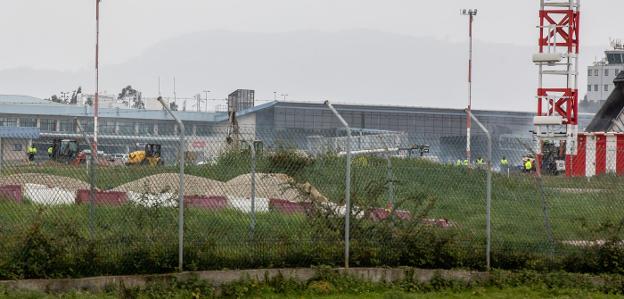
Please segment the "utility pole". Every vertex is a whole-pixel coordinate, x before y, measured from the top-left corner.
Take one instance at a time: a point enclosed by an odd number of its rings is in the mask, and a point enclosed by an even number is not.
[[[176,86],[176,79],[174,75],[173,80],[173,96],[175,105],[177,105],[177,101]]]
[[[96,0],[96,39],[95,62],[95,86],[94,109],[93,107],[94,115],[94,125],[93,152],[92,154],[94,158],[97,157],[98,135],[98,129],[99,95],[99,24],[100,8],[100,4],[101,0]]]
[[[466,147],[466,158],[470,166],[471,163],[471,116],[472,112],[471,108],[472,100],[472,75],[473,41],[473,24],[474,18],[477,14],[477,9],[462,9],[460,14],[469,17],[469,51],[468,74],[468,101],[466,121],[467,134]]]
[[[161,86],[160,75],[158,78],[158,95],[160,98],[161,94]]]

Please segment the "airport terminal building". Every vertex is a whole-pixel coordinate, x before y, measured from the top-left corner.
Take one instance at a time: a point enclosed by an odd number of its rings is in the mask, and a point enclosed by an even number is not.
[[[431,154],[439,156],[442,161],[460,158],[465,150],[466,114],[462,109],[448,109],[413,107],[357,105],[345,105],[335,104],[336,108],[353,129],[355,136],[379,131],[400,133],[404,138],[400,141],[405,146],[413,144],[427,144],[431,146]],[[260,140],[269,148],[288,140],[290,145],[305,149],[315,137],[344,137],[345,131],[330,110],[321,103],[309,103],[273,101],[257,106],[241,105],[244,109],[237,111],[237,120],[242,134],[248,134],[243,138]],[[75,121],[79,119],[85,131],[93,132],[93,112],[90,106],[60,104],[27,96],[0,95],[0,127],[34,128],[39,130],[41,138],[32,141],[42,154],[52,138],[82,138]],[[177,142],[177,124],[166,111],[111,108],[99,108],[99,149],[109,153],[126,153],[134,148],[134,144],[151,142]],[[510,150],[518,150],[518,139],[531,143],[533,112],[483,111],[472,111],[491,132],[496,144],[501,145],[494,150],[503,156],[506,145]],[[228,112],[189,112],[178,111],[174,112],[185,124],[185,135],[198,142],[189,142],[189,151],[205,151],[201,147],[219,148],[214,143],[222,143],[230,125]],[[473,150],[475,155],[483,155],[485,142],[483,134],[476,126],[473,130]],[[581,130],[591,121],[592,115],[581,115]]]

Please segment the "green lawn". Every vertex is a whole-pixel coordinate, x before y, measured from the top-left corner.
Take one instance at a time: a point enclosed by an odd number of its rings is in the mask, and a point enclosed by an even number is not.
[[[546,255],[552,252],[547,226],[551,228],[557,254],[579,250],[561,242],[569,240],[602,240],[613,236],[624,237],[619,224],[624,214],[624,202],[621,195],[624,178],[615,177],[581,178],[548,177],[541,181],[532,176],[517,174],[510,177],[494,175],[492,195],[492,224],[493,254],[526,253]],[[251,231],[252,216],[229,210],[218,212],[187,208],[185,222],[185,245],[189,269],[268,266],[303,266],[323,264],[339,264],[342,254],[342,220],[338,218],[315,218],[302,215],[287,215],[274,212],[256,214],[256,227]],[[41,222],[41,230],[53,244],[61,244],[72,251],[89,241],[100,249],[99,258],[108,260],[107,264],[125,262],[129,251],[152,263],[163,266],[161,271],[174,269],[177,246],[177,210],[170,208],[146,209],[128,205],[119,207],[96,207],[93,220],[93,236],[90,230],[89,211],[86,206],[41,207],[27,204],[18,205],[0,201],[0,259],[10,259],[10,248],[17,248],[33,223]],[[388,181],[387,160],[371,158],[354,160],[352,175],[352,203],[359,207],[385,207],[389,201],[388,190],[391,182],[398,208],[426,218],[447,218],[453,226],[438,232],[453,234],[454,243],[440,246],[462,246],[481,263],[485,242],[485,172],[415,160],[393,159],[393,179]],[[395,226],[379,225],[365,219],[352,219],[353,261],[354,265],[428,265],[415,256],[405,259],[386,249],[405,245],[402,241],[420,235],[424,226],[398,222]],[[344,196],[344,158],[325,157],[308,164],[289,161],[277,163],[265,157],[259,157],[256,171],[267,173],[289,173],[298,182],[310,182],[332,201],[342,203]],[[98,168],[98,187],[104,189],[113,188],[127,182],[158,173],[176,173],[175,167],[118,167]],[[249,158],[230,154],[213,165],[187,167],[188,174],[224,181],[249,172]],[[86,167],[66,167],[28,166],[4,168],[2,175],[37,172],[71,177],[87,181]],[[110,265],[110,271],[117,272],[120,266]],[[408,246],[427,246],[416,242]],[[322,231],[317,230],[321,221]]]

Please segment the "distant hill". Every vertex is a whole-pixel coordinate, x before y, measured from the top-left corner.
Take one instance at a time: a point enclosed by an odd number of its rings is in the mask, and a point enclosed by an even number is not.
[[[171,95],[171,77],[176,76],[178,97],[190,97],[203,90],[212,90],[215,97],[224,97],[230,91],[240,88],[256,89],[258,99],[273,99],[273,91],[288,93],[291,100],[312,100],[331,99],[338,102],[412,105],[416,106],[465,107],[467,93],[466,84],[467,44],[440,40],[362,30],[354,30],[331,33],[311,31],[280,33],[243,33],[220,31],[194,33],[162,41],[124,64],[103,66],[101,70],[101,90],[116,93],[129,83],[147,95],[157,95],[157,77],[162,76],[162,94]],[[534,48],[502,44],[483,43],[477,41],[475,45],[474,108],[534,111],[534,95],[536,87],[536,70],[529,60]],[[20,68],[0,71],[0,93],[26,94],[43,97],[82,85],[87,93],[93,89],[94,76],[91,70],[68,72]]]

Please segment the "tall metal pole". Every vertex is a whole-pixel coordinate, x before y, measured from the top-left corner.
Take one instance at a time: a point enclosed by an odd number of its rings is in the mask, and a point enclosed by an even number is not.
[[[95,63],[95,85],[94,108],[93,107],[94,115],[94,134],[93,145],[94,151],[92,152],[93,160],[97,160],[98,136],[98,124],[99,102],[99,24],[100,8],[100,4],[101,0],[96,0],[96,40]]]
[[[88,218],[89,228],[89,236],[93,239],[95,230],[94,219],[95,209],[96,191],[97,193],[96,187],[95,176],[96,166],[98,162],[97,159],[97,155],[92,154],[88,163],[88,171],[90,187],[89,196]],[[96,151],[95,148],[94,143],[90,141],[78,118],[75,118],[74,120],[86,143],[90,145],[90,149],[92,153]]]
[[[477,9],[464,9],[460,11],[462,15],[467,15],[469,22],[469,41],[468,76],[468,102],[466,120],[466,139],[466,158],[469,164],[471,164],[471,122],[472,96],[472,76],[473,54],[473,24],[474,18],[477,14]]]
[[[466,155],[469,166],[471,163],[471,114],[472,92],[472,58],[473,52],[472,48],[473,40],[472,34],[473,16],[471,13],[469,16],[469,46],[468,83],[468,113],[466,118],[467,122],[466,126],[467,128]]]
[[[184,176],[185,158],[186,145],[185,138],[185,129],[184,124],[170,109],[161,97],[158,97],[158,100],[166,111],[172,116],[179,126],[180,133],[179,152],[178,159],[179,157],[179,207],[178,230],[178,265],[179,271],[183,271],[184,233],[184,208],[185,180]]]
[[[252,140],[250,145],[251,153],[251,215],[250,234],[252,241],[254,236],[256,223],[256,165],[256,157],[255,140]]]
[[[209,90],[203,90],[204,94],[205,92],[206,99],[205,97],[206,103],[206,108],[205,112],[208,112],[208,103],[209,99],[208,98],[208,93],[211,91]]]
[[[350,240],[350,204],[351,166],[351,129],[348,124],[344,119],[328,100],[325,104],[335,115],[346,129],[347,134],[346,151],[347,156],[346,157],[345,184],[345,232],[344,236],[345,248],[345,268],[349,268]]]
[[[473,115],[467,109],[467,112],[469,115],[486,134],[488,143],[487,173],[486,190],[486,269],[489,271],[491,268],[491,196],[492,174],[492,140],[491,135],[484,125]]]

